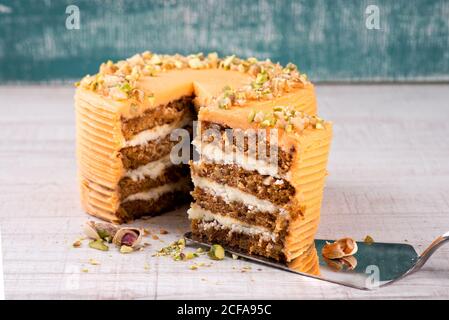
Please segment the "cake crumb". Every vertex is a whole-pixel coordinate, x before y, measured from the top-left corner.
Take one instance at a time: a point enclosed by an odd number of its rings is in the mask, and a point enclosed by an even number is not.
[[[169,233],[168,231],[164,229],[160,229],[160,233],[161,235],[165,235]]]
[[[152,239],[155,240],[159,240],[159,237],[156,235],[152,235]]]
[[[89,264],[94,265],[100,265],[100,263],[96,260],[92,258],[88,260]]]

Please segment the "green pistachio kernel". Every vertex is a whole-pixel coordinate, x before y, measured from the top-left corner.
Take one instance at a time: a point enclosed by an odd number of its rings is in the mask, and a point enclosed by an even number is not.
[[[94,240],[89,243],[89,247],[94,249],[104,251],[108,251],[109,249],[109,247],[105,244],[103,240],[99,239],[95,240]]]
[[[216,260],[223,260],[225,255],[225,251],[223,247],[221,245],[215,244],[211,246],[211,247],[208,254],[211,259]]]
[[[135,250],[131,247],[126,245],[122,245],[120,248],[120,253],[124,253],[124,254],[133,252]]]
[[[268,119],[266,119],[262,121],[261,124],[262,127],[269,127],[271,125],[271,121]]]
[[[251,123],[253,122],[256,114],[256,111],[255,110],[251,110],[251,111],[248,115],[248,122]]]

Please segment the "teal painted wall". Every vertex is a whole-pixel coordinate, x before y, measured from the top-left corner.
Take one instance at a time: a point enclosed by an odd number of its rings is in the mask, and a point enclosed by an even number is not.
[[[0,83],[60,81],[76,79],[87,73],[94,73],[101,62],[110,58],[116,60],[148,49],[160,53],[183,53],[216,51],[223,55],[232,54],[268,58],[284,63],[292,60],[315,81],[449,81],[449,0],[318,0],[314,1],[248,0],[156,0],[152,1],[72,0],[46,1],[38,0],[8,1],[0,0]],[[66,6],[76,4],[80,10],[80,30],[70,30],[66,29]],[[368,30],[365,25],[367,16],[365,12],[367,5],[378,5],[381,30]]]

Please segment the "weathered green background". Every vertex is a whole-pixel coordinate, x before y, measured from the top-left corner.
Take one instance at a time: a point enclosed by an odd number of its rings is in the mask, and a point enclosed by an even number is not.
[[[119,59],[147,49],[164,53],[181,53],[217,51],[221,54],[237,54],[243,56],[255,56],[283,62],[292,61],[296,63],[316,81],[395,81],[434,81],[449,80],[449,1],[443,0],[323,0],[311,1],[206,0],[104,1],[100,0],[18,1],[0,1],[0,82],[34,82],[68,80],[75,79],[87,73],[94,73],[99,63],[109,58]],[[368,30],[365,26],[365,8],[372,3],[380,8],[380,30]],[[81,20],[81,30],[66,30],[66,6],[74,4],[80,8]]]

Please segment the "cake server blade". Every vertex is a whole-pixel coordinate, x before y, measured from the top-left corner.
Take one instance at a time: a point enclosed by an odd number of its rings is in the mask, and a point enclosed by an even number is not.
[[[362,242],[357,242],[358,250],[354,256],[357,260],[357,267],[353,270],[349,270],[345,269],[337,271],[327,264],[321,254],[321,250],[326,242],[332,242],[335,240],[327,240],[319,239],[315,240],[315,246],[318,253],[320,269],[320,275],[313,275],[297,271],[285,264],[281,263],[262,257],[249,255],[236,249],[223,247],[227,252],[251,261],[304,276],[326,281],[345,286],[362,290],[371,290],[391,284],[420,269],[434,252],[445,243],[449,241],[449,231],[447,233],[439,237],[419,256],[414,247],[408,244],[396,243],[375,243],[369,244]],[[187,241],[193,244],[208,247],[212,246],[210,244],[193,239],[191,232],[187,232],[184,236]]]

